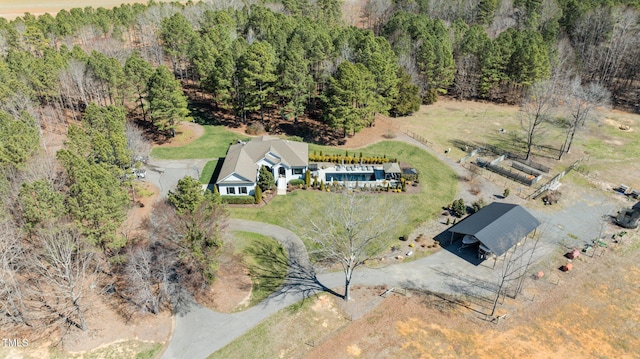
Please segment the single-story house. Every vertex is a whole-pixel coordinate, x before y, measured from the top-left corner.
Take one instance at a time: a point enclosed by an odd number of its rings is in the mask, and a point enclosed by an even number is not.
[[[482,208],[477,212],[471,215],[449,229],[451,233],[451,242],[453,242],[455,234],[463,236],[463,246],[468,245],[479,244],[478,253],[481,258],[485,258],[488,256],[501,256],[527,236],[532,232],[534,232],[541,223],[523,207],[515,204],[503,203],[494,202]]]
[[[308,166],[308,143],[285,140],[269,136],[260,136],[246,142],[241,141],[229,147],[218,177],[216,184],[221,195],[253,195],[257,183],[260,168],[264,165],[271,171],[278,185],[286,184],[292,179],[303,179]]]

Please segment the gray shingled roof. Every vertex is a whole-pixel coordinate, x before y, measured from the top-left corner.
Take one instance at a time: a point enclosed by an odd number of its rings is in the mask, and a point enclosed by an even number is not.
[[[390,162],[383,164],[383,169],[385,173],[401,173],[401,171],[400,167],[398,163]]]
[[[258,168],[256,163],[263,159],[273,163],[282,163],[289,167],[305,167],[308,163],[308,143],[284,140],[268,136],[261,136],[253,139],[245,144],[241,143],[230,146],[226,156],[218,178],[217,183],[234,174],[244,178],[249,182],[254,183]]]
[[[538,227],[541,223],[524,208],[518,205],[512,204],[494,202],[475,213],[449,229],[450,232],[464,234],[473,235],[483,244],[498,256],[502,255],[522,239]]]

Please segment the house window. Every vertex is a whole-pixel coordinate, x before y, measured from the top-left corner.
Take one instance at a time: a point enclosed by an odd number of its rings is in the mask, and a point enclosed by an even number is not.
[[[305,169],[302,168],[294,168],[293,170],[293,174],[296,175],[301,175],[303,174],[303,170]]]
[[[239,193],[241,194],[245,194],[246,196],[247,192],[247,187],[239,187]]]
[[[234,194],[235,194],[235,187],[228,187],[227,190],[227,194],[231,195]]]

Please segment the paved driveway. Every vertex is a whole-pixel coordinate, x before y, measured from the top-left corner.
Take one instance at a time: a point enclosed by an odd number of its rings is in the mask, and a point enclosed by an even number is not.
[[[186,176],[190,176],[194,178],[199,179],[202,171],[206,163],[212,159],[171,160],[166,160],[150,159],[147,164],[147,169],[146,180],[160,188],[162,196],[166,197],[169,190],[173,190],[180,179]]]

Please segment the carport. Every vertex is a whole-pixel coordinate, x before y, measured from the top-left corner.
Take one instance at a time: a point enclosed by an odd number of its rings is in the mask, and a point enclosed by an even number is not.
[[[449,229],[451,233],[451,245],[456,234],[464,236],[471,236],[478,240],[479,244],[478,255],[481,257],[485,257],[489,254],[500,257],[532,232],[535,234],[536,229],[541,223],[523,207],[515,204],[502,203],[494,202],[489,205],[484,207],[477,212],[463,220]]]

